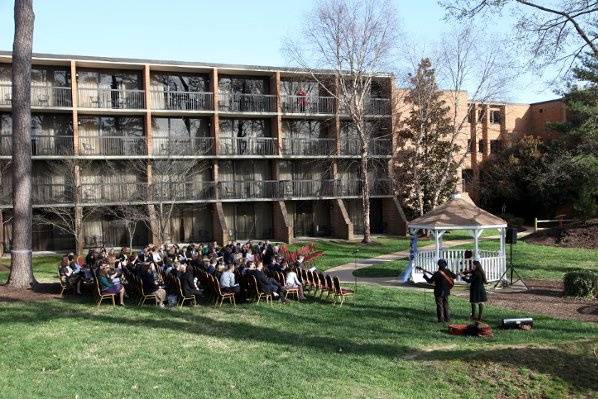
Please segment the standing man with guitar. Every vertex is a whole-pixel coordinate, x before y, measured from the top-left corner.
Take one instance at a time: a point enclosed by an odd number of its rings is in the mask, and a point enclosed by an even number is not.
[[[438,322],[450,322],[449,306],[448,299],[450,292],[454,285],[454,279],[457,277],[454,273],[447,269],[447,262],[443,259],[439,259],[437,263],[438,265],[438,270],[434,273],[418,268],[424,272],[424,279],[430,284],[434,283],[434,294],[435,298]],[[431,276],[427,277],[429,273]]]

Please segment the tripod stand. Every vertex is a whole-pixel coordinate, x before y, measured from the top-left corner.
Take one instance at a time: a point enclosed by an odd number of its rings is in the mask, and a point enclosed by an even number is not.
[[[494,286],[494,290],[495,289],[502,284],[502,288],[512,286],[520,281],[527,291],[528,287],[525,283],[522,278],[516,270],[513,264],[513,243],[510,243],[510,250],[509,263],[506,269]],[[514,281],[514,275],[518,278]],[[504,278],[508,276],[507,280]]]

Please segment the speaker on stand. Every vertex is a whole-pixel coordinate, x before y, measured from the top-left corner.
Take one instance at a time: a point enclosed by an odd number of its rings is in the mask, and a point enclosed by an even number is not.
[[[514,285],[520,282],[527,291],[528,287],[527,286],[519,274],[516,270],[513,263],[513,247],[517,242],[517,229],[510,227],[506,229],[505,240],[506,244],[509,244],[510,248],[509,261],[506,269],[497,282],[494,287],[495,290],[500,284],[502,288],[503,287],[509,287]],[[513,279],[516,275],[517,279]]]

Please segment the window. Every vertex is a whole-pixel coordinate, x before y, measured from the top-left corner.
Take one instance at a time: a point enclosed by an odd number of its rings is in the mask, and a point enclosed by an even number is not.
[[[468,185],[472,183],[473,179],[473,170],[471,169],[463,169],[462,172],[462,180],[465,185]]]
[[[500,140],[491,140],[490,143],[490,152],[494,154],[494,153],[498,153],[502,148],[502,145]]]
[[[543,113],[543,109],[541,107],[539,110],[539,113]]]
[[[484,122],[485,117],[485,113],[484,110],[479,110],[478,113],[478,122]]]
[[[474,142],[472,139],[468,139],[467,146],[467,151],[468,153],[472,153],[474,150],[475,149]]]
[[[495,124],[500,124],[502,120],[501,113],[501,111],[499,110],[491,110],[490,113],[490,123]]]
[[[485,152],[486,144],[484,140],[479,140],[478,146],[479,150],[479,152]]]

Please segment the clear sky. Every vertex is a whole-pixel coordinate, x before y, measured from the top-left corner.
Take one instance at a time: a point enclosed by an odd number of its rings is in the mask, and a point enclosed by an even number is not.
[[[186,61],[283,66],[287,64],[280,50],[283,37],[292,34],[301,23],[304,15],[314,4],[311,0],[110,0],[89,1],[78,0],[34,0],[34,10],[36,15],[33,52]],[[403,33],[420,48],[432,47],[450,27],[442,19],[444,11],[435,0],[394,0],[399,11]],[[515,84],[507,101],[530,102],[556,98],[555,94],[537,77],[528,74]],[[0,50],[11,50],[14,31],[12,0],[0,1]]]

